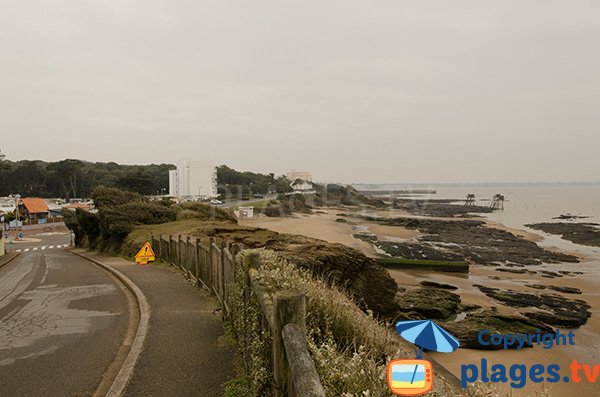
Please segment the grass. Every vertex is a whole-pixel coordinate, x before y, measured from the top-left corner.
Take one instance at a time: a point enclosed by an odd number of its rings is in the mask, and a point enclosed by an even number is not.
[[[465,262],[442,261],[436,260],[403,259],[401,258],[383,258],[376,260],[379,264],[387,268],[416,269],[423,269],[450,272],[468,273],[469,269],[469,264]]]

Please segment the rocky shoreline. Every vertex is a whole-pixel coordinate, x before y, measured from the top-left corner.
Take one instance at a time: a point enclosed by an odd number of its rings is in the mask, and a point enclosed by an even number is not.
[[[559,235],[564,239],[572,242],[578,244],[590,246],[600,247],[600,224],[596,223],[575,223],[558,222],[554,223],[537,223],[524,225],[530,228],[552,234]]]
[[[575,263],[579,261],[576,256],[545,250],[533,242],[516,236],[508,231],[487,227],[485,221],[475,220],[463,220],[457,221],[449,220],[402,218],[403,217],[387,218],[368,216],[358,216],[362,220],[389,226],[400,226],[405,228],[419,230],[423,235],[410,242],[388,242],[377,240],[374,244],[390,255],[410,259],[423,259],[461,261],[466,261],[481,265],[538,265],[542,263],[553,263],[568,262]]]
[[[473,213],[489,213],[493,212],[493,208],[473,205],[471,206],[451,204],[460,200],[446,199],[416,200],[404,199],[395,199],[393,202],[393,207],[415,215],[435,217],[474,217]]]
[[[534,275],[543,278],[559,278],[578,275],[582,272],[567,270],[553,271],[537,267],[545,263],[579,263],[579,257],[542,248],[534,242],[500,228],[490,227],[484,220],[474,219],[472,212],[490,213],[489,208],[460,206],[444,200],[423,202],[407,200],[398,200],[395,206],[411,214],[426,215],[424,219],[407,216],[386,217],[365,215],[337,214],[354,218],[359,225],[363,222],[419,231],[419,236],[401,241],[390,241],[368,232],[355,234],[356,238],[369,242],[386,255],[406,259],[421,259],[445,261],[466,261],[473,265],[496,266],[494,270],[503,273]],[[574,287],[545,285],[537,283],[526,284],[533,291],[524,292],[478,285],[473,286],[499,305],[488,308],[463,304],[456,286],[424,280],[419,287],[400,288],[396,296],[400,308],[397,318],[402,319],[435,319],[457,336],[464,347],[487,350],[493,346],[482,346],[477,339],[477,332],[484,328],[498,333],[515,332],[553,332],[554,327],[576,328],[586,323],[591,316],[590,305],[583,300],[568,298],[560,294],[582,294],[581,290]],[[506,310],[499,312],[501,306],[519,310],[509,315]],[[494,280],[503,280],[500,276],[487,276]]]

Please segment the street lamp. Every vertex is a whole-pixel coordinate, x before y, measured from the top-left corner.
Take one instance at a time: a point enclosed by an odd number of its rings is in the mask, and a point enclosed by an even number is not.
[[[18,235],[19,223],[20,216],[19,211],[19,201],[21,197],[19,194],[17,194],[13,197],[15,197],[15,202],[16,206],[15,210],[16,218],[16,229]]]

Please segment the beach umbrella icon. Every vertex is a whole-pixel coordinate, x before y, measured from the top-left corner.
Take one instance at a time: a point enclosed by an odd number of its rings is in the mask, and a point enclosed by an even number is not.
[[[431,320],[410,320],[408,321],[400,321],[396,323],[396,329],[400,336],[419,347],[416,355],[419,360],[422,356],[423,349],[439,352],[449,353],[455,351],[459,346],[459,340]]]

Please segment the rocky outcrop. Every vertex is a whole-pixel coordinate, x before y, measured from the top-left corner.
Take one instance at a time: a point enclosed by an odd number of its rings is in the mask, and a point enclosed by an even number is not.
[[[600,247],[600,224],[596,223],[572,223],[559,222],[555,223],[538,223],[525,225],[533,229],[544,231],[547,233],[559,235],[564,239],[577,244]]]
[[[504,334],[509,333],[550,333],[554,332],[553,328],[541,322],[523,317],[519,316],[504,315],[500,314],[494,310],[490,309],[479,312],[468,314],[462,321],[443,323],[443,327],[459,339],[462,348],[470,348],[488,350],[495,350],[502,349],[503,345],[482,345],[478,340],[478,335],[481,330],[488,330],[492,333]],[[484,342],[489,342],[489,336],[482,338]],[[516,345],[512,345],[511,348],[516,348]]]
[[[406,211],[416,215],[442,217],[458,217],[473,216],[472,213],[489,213],[493,212],[492,208],[480,206],[469,206],[450,204],[456,200],[419,200],[397,199],[393,202],[395,207]]]
[[[460,302],[460,296],[442,289],[432,288],[418,288],[399,292],[395,297],[400,309],[396,317],[400,319],[445,319],[461,311]]]
[[[425,287],[438,288],[452,290],[456,290],[459,288],[453,285],[443,283],[439,283],[431,281],[425,280],[426,281],[421,281],[420,284],[421,285]]]
[[[419,259],[425,259],[422,255],[426,255],[427,259],[446,260],[456,260],[462,258],[476,264],[489,265],[504,263],[527,265],[535,265],[547,263],[578,262],[578,257],[546,250],[535,243],[516,236],[508,231],[487,227],[484,221],[476,220],[469,220],[451,221],[432,219],[398,218],[386,218],[366,216],[360,216],[359,218],[368,221],[390,226],[399,226],[411,229],[415,229],[424,234],[418,238],[417,242],[408,244],[400,243],[389,243],[382,246],[393,256],[392,249],[396,250],[399,256],[406,258],[415,257]]]
[[[582,294],[582,292],[579,288],[573,287],[554,286],[550,285],[548,286],[540,284],[527,284],[526,286],[530,288],[539,289],[548,289],[553,290],[559,292],[571,294]]]
[[[355,299],[359,305],[365,306],[377,313],[387,317],[399,309],[394,297],[398,289],[398,285],[385,269],[379,265],[375,261],[356,250],[345,245],[314,241],[310,243],[289,246],[280,252],[283,257],[300,267],[308,270],[315,275],[329,280],[332,284],[344,287]]]
[[[341,244],[329,243],[325,241],[298,235],[278,233],[271,230],[233,225],[225,226],[221,225],[205,226],[194,234],[198,237],[214,237],[242,244],[248,248],[265,248],[273,250],[291,263],[301,268],[309,271],[315,276],[325,279],[332,285],[340,287],[350,294],[357,304],[364,308],[368,308],[380,316],[389,317],[397,313],[399,307],[394,298],[398,290],[398,285],[386,270],[372,259],[355,249]]]
[[[508,306],[519,308],[531,308],[537,310],[521,312],[523,315],[529,318],[543,322],[549,325],[576,327],[584,325],[591,316],[590,306],[587,302],[577,299],[569,299],[557,294],[550,294],[521,292],[510,290],[500,290],[500,289],[476,285],[484,294]]]

